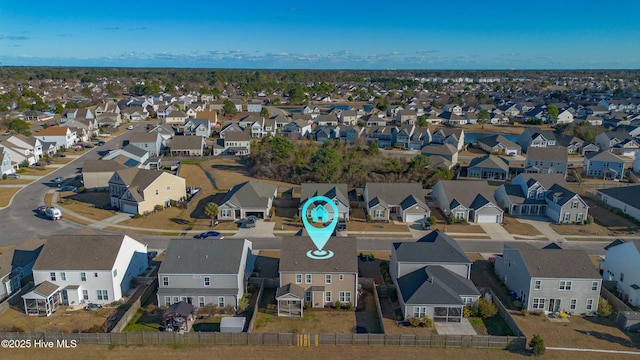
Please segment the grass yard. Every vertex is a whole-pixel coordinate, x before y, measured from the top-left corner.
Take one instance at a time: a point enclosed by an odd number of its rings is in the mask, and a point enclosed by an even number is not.
[[[518,220],[512,217],[505,214],[503,220],[503,226],[505,230],[511,234],[516,235],[521,235],[532,236],[541,235],[541,233],[533,226],[529,224],[519,222]]]
[[[109,194],[105,192],[88,192],[82,193],[64,192],[59,194],[58,202],[61,207],[88,218],[95,220],[103,220],[116,215],[113,211],[104,209],[102,208],[110,205]]]
[[[439,223],[432,226],[432,230],[438,229],[450,233],[484,234],[485,233],[481,226],[477,225],[463,224],[441,224]]]
[[[640,346],[640,334],[634,334],[625,332],[616,327],[614,320],[609,318],[572,316],[568,322],[551,322],[544,316],[523,316],[517,312],[513,316],[518,325],[528,338],[538,333],[543,339],[546,346],[555,347],[565,347],[591,349],[624,350],[637,350]]]
[[[219,191],[226,191],[236,185],[246,181],[250,181],[267,183],[275,185],[280,189],[288,189],[292,188],[299,193],[300,186],[284,182],[254,178],[249,175],[247,167],[236,159],[230,158],[221,158],[217,159],[209,160],[200,163],[203,169],[210,172]]]
[[[19,187],[15,187],[17,188],[1,188],[0,193],[0,207],[4,207],[9,205],[10,201],[15,194],[22,188]]]
[[[207,196],[213,194],[217,192],[213,185],[208,179],[205,174],[205,170],[197,163],[192,164],[190,163],[180,165],[179,171],[177,175],[185,179],[187,187],[198,187],[202,188],[203,194]]]
[[[148,311],[142,306],[136,313],[128,325],[124,328],[123,332],[142,332],[140,331],[151,332],[162,331],[164,327],[161,310],[157,309],[154,306],[153,311]]]
[[[358,208],[356,209],[352,209],[350,220],[347,224],[348,231],[375,231],[382,232],[380,231],[393,232],[406,232],[407,234],[411,234],[406,224],[396,224],[392,222],[387,223],[385,222],[367,222],[365,216],[364,209]]]
[[[57,308],[55,312],[48,317],[42,316],[33,316],[27,315],[22,311],[10,308],[0,316],[0,332],[5,331],[13,331],[17,329],[21,329],[26,332],[65,332],[82,331],[87,330],[95,326],[102,326],[106,319],[115,312],[115,308],[104,308],[93,311],[86,311],[81,308],[78,310],[70,310],[70,307],[62,306]]]
[[[640,231],[640,226],[635,222],[616,214],[605,208],[599,205],[594,201],[590,199],[585,199],[590,206],[589,210],[589,214],[594,217],[595,223],[607,228],[612,232],[616,233],[620,232],[625,233],[636,233]]]
[[[28,168],[21,168],[18,172],[18,174],[22,175],[35,176],[44,176],[56,170],[57,170],[57,168],[51,167],[30,167]]]
[[[188,210],[175,207],[170,207],[143,217],[137,218],[138,219],[133,218],[120,222],[119,225],[120,225],[153,229],[180,230],[187,230],[192,228],[194,220],[189,217],[189,212]]]
[[[13,179],[9,178],[5,179],[1,179],[1,176],[0,178],[0,185],[19,185],[28,184],[34,181],[35,180],[27,179]]]
[[[485,335],[502,336],[513,335],[511,331],[508,326],[504,320],[499,314],[490,318],[484,319],[477,317],[472,317],[468,318],[469,321],[478,335]]]
[[[610,230],[595,223],[582,225],[576,224],[550,224],[550,227],[560,235],[595,235],[593,236],[602,235],[608,235],[612,232]],[[595,237],[594,240],[598,240]]]
[[[303,318],[279,317],[274,313],[267,313],[260,311],[256,321],[255,332],[276,333],[293,333],[300,334],[323,333],[355,333],[357,324],[355,311],[328,309],[305,309]]]

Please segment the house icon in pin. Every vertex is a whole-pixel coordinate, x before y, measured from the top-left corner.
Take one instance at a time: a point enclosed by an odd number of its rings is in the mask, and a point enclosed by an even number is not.
[[[325,206],[316,206],[311,212],[311,216],[312,220],[314,223],[323,222],[323,223],[328,222],[329,215],[328,211],[323,207]]]

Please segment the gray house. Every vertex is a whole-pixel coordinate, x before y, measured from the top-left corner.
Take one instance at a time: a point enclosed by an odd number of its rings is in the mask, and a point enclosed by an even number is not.
[[[155,156],[159,155],[162,148],[162,136],[157,132],[150,133],[140,132],[134,132],[131,136],[128,143],[133,145],[148,152],[150,156]]]
[[[468,167],[468,177],[495,180],[506,180],[509,172],[509,164],[506,159],[492,155],[488,155],[482,157],[474,158]]]
[[[478,299],[480,294],[470,279],[471,262],[459,245],[451,238],[443,232],[436,230],[414,242],[399,242],[393,243],[390,265],[390,275],[399,292],[398,297],[404,318],[414,317],[421,318],[427,316],[435,321],[450,322],[461,322],[464,305],[475,303]]]
[[[245,239],[205,239],[171,239],[158,273],[159,284],[157,294],[159,306],[166,307],[182,301],[200,308],[209,305],[213,305],[223,308],[229,306],[236,308],[239,301],[245,293],[248,279],[251,274],[255,260],[251,252],[252,243]]]
[[[516,293],[518,298],[522,301],[523,309],[548,313],[564,312],[572,314],[582,314],[591,315],[597,311],[602,279],[587,254],[584,250],[565,250],[554,244],[540,249],[524,243],[504,245],[503,254],[496,257],[495,272],[508,288]]]
[[[269,217],[273,202],[277,194],[277,187],[271,184],[252,182],[245,182],[234,186],[229,190],[224,198],[219,205],[219,212],[218,219],[223,220],[234,220],[245,219],[249,216],[255,216],[262,219]]]
[[[525,128],[522,134],[516,139],[516,143],[520,145],[525,152],[528,152],[529,147],[538,147],[542,148],[553,147],[557,146],[557,140],[555,134],[550,130],[542,130],[538,128]]]
[[[464,180],[440,181],[433,187],[432,197],[447,217],[451,217],[455,219],[478,223],[502,223],[503,217],[503,210],[494,203],[493,194],[486,181]]]
[[[324,196],[334,201],[338,209],[338,217],[341,219],[349,220],[350,209],[347,186],[346,184],[313,183],[303,183],[301,186],[301,193],[299,209],[299,215],[301,218],[304,214],[301,214],[302,208],[308,199],[315,196]],[[315,206],[316,205],[310,205],[307,210],[308,214],[304,215],[308,218],[311,217],[311,213]],[[324,203],[324,207],[330,215],[332,211],[330,205]],[[329,219],[330,221],[333,217],[331,215]]]
[[[211,124],[209,119],[205,118],[189,118],[185,120],[183,134],[186,135],[194,135],[201,136],[207,139],[211,134]]]
[[[625,164],[624,159],[608,151],[604,150],[599,152],[587,154],[584,157],[584,161],[583,170],[585,175],[591,177],[596,177],[609,180],[622,180],[624,177],[624,166]]]
[[[363,191],[367,214],[374,220],[381,221],[387,221],[392,218],[396,218],[404,222],[411,222],[420,221],[429,217],[431,212],[425,201],[425,195],[421,184],[417,183],[367,183]]]
[[[429,157],[438,156],[449,161],[453,167],[458,164],[458,160],[459,154],[458,149],[453,145],[447,143],[445,144],[432,144],[424,146],[421,150],[421,154]]]
[[[546,216],[557,223],[580,223],[587,219],[589,206],[578,194],[568,190],[568,185],[561,174],[527,174],[523,173],[514,178],[511,182],[501,185],[495,192],[495,199],[502,208],[506,208],[509,214],[513,216]]]
[[[543,148],[539,147],[532,147],[528,150],[525,165],[525,172],[529,173],[552,174],[562,174],[566,177],[568,165],[568,153],[566,148],[562,147]]]
[[[483,150],[491,154],[518,155],[521,153],[521,146],[509,140],[502,135],[497,134],[491,136],[483,137],[477,140],[477,145]]]

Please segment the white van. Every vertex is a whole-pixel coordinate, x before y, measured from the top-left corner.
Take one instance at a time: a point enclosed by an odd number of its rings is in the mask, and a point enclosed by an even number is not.
[[[48,207],[45,211],[45,216],[46,216],[53,221],[61,219],[61,211],[59,208],[53,207]]]

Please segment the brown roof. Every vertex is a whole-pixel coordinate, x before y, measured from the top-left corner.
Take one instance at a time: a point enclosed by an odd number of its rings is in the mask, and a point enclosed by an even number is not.
[[[535,248],[528,244],[517,244],[513,244],[505,245],[505,250],[510,247],[516,249],[520,252],[529,273],[532,277],[551,278],[565,278],[569,279],[574,278],[600,279],[600,275],[591,261],[587,253],[583,250],[572,250],[552,248],[545,248],[541,249]]]
[[[124,235],[51,235],[47,240],[38,258],[33,267],[34,270],[110,270],[112,269],[124,239]]]
[[[145,189],[159,177],[165,173],[161,171],[149,170],[132,167],[117,171],[117,173],[126,185],[131,188],[139,188],[143,191]]]
[[[129,140],[129,143],[149,143],[154,142],[156,141],[158,136],[159,136],[159,133],[155,132],[151,133],[143,132],[134,132],[131,136]]]
[[[90,172],[114,172],[120,170],[126,169],[128,167],[119,162],[114,160],[85,160],[82,169],[83,173]]]
[[[204,143],[202,136],[176,136],[171,140],[170,147],[172,151],[177,150],[189,149],[190,150],[202,150]],[[225,137],[229,135],[225,134]]]
[[[448,180],[446,181],[440,181],[440,183],[448,197],[448,201],[456,200],[466,207],[471,207],[478,194],[483,196],[489,201],[494,202],[493,192],[489,186],[488,182],[483,180]]]
[[[59,288],[59,286],[46,280],[36,286],[32,291],[33,292],[38,294],[44,297],[48,297],[54,294]]]
[[[66,135],[69,129],[65,127],[55,126],[51,126],[40,131],[35,134],[37,136],[44,136],[42,135],[51,136],[62,136]]]
[[[356,242],[354,238],[345,238],[331,237],[323,249],[326,250],[331,250],[334,254],[331,258],[319,260],[309,258],[306,253],[310,250],[316,250],[316,247],[309,237],[283,237],[281,244],[281,257],[279,271],[286,272],[329,273],[343,272],[358,273],[358,263],[356,249]]]

